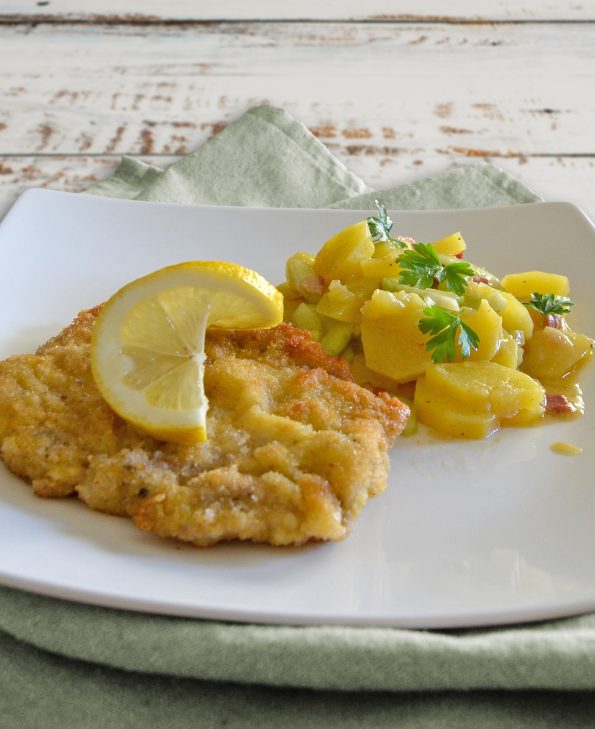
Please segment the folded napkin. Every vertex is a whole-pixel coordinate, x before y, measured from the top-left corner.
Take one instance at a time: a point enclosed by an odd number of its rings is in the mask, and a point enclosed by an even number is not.
[[[192,727],[243,729],[400,727],[452,728],[585,727],[595,726],[595,615],[524,626],[466,631],[427,631],[331,626],[304,627],[231,624],[112,610],[49,598],[3,587],[0,591],[0,726],[7,729],[174,729]],[[342,164],[300,124],[279,109],[263,106],[252,109],[191,155],[162,170],[125,157],[113,176],[89,189],[92,194],[155,201],[263,206],[371,208],[376,193]],[[381,192],[382,201],[392,209],[477,207],[532,202],[537,196],[493,166],[481,165],[455,168],[433,178]]]

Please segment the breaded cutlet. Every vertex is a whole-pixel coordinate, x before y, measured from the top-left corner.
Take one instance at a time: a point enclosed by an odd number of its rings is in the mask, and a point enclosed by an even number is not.
[[[308,333],[286,324],[263,330],[209,330],[206,339],[205,390],[209,400],[207,442],[190,446],[155,440],[124,421],[107,405],[95,385],[90,368],[90,341],[100,307],[80,313],[71,325],[38,349],[37,354],[16,356],[0,362],[0,453],[8,468],[31,483],[36,494],[45,497],[77,496],[92,508],[108,513],[130,516],[141,529],[200,545],[238,539],[281,545],[305,543],[310,540],[339,540],[347,535],[369,497],[384,491],[389,467],[388,450],[407,422],[408,408],[388,393],[375,393],[356,384],[344,359],[327,355]]]

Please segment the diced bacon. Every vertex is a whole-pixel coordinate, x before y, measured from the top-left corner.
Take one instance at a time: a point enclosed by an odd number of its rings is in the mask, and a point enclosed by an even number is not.
[[[565,415],[574,413],[576,410],[575,406],[571,403],[567,397],[561,394],[546,394],[546,404],[545,413],[552,415]]]
[[[308,276],[301,280],[300,285],[303,290],[308,293],[316,295],[320,295],[324,294],[326,287],[326,283],[323,277],[316,275]]]
[[[548,314],[545,318],[545,326],[561,330],[563,327],[563,319],[561,315],[557,314]]]
[[[456,258],[461,260],[464,259],[464,251],[462,251],[456,254],[455,255]]]
[[[489,284],[489,279],[483,276],[476,275],[472,277],[472,281],[476,283],[480,283]]]

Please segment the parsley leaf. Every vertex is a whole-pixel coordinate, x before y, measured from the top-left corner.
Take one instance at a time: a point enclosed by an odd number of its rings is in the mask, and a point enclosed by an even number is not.
[[[452,291],[458,296],[462,296],[468,284],[467,277],[473,276],[475,272],[471,265],[465,261],[460,261],[447,264],[437,276],[439,282],[445,281],[448,289]]]
[[[474,268],[467,261],[456,261],[443,266],[433,245],[431,244],[417,243],[412,245],[412,250],[405,251],[399,258],[398,263],[402,270],[399,281],[403,284],[420,288],[428,288],[432,286],[435,280],[439,283],[445,282],[447,288],[458,296],[463,295],[468,283],[467,278],[474,275]]]
[[[432,360],[437,363],[454,360],[456,353],[455,343],[461,347],[461,354],[463,358],[469,357],[472,349],[477,350],[480,340],[476,332],[460,320],[461,318],[450,313],[437,305],[424,308],[423,312],[425,317],[420,320],[419,327],[422,333],[429,333],[435,335],[426,343],[426,350],[432,353]]]
[[[383,203],[374,200],[379,214],[375,217],[368,217],[367,220],[368,229],[373,242],[388,242],[399,247],[407,247],[406,243],[397,239],[393,239],[390,234],[393,225],[393,221],[388,215],[387,211]]]
[[[442,270],[442,265],[435,249],[431,244],[414,243],[411,250],[406,251],[398,258],[398,263],[402,270],[399,279],[400,283],[419,288],[427,288],[431,287],[435,279]]]
[[[535,309],[544,315],[553,314],[557,314],[564,315],[570,313],[570,308],[574,305],[572,301],[565,297],[557,296],[551,293],[543,295],[538,293],[532,293],[531,301],[527,302],[523,302],[525,306]]]
[[[473,329],[463,322],[459,320],[459,325],[461,329],[457,341],[461,348],[461,354],[463,358],[469,357],[471,353],[471,349],[477,350],[479,345],[480,339],[476,332]]]

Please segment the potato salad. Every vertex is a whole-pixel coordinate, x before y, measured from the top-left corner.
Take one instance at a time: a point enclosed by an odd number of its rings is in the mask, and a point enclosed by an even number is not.
[[[577,375],[592,354],[594,343],[588,336],[574,331],[566,321],[573,305],[568,278],[556,273],[529,271],[506,274],[501,280],[485,269],[465,259],[467,246],[459,231],[433,242],[416,242],[411,237],[394,235],[392,222],[384,206],[377,201],[377,214],[343,229],[325,243],[315,256],[299,251],[287,261],[285,282],[279,286],[285,301],[285,320],[309,331],[328,353],[347,358],[357,382],[393,392],[411,405],[412,415],[407,431],[415,432],[417,419],[444,435],[460,438],[486,438],[501,426],[536,424],[546,415],[570,416],[582,413],[584,406]]]

